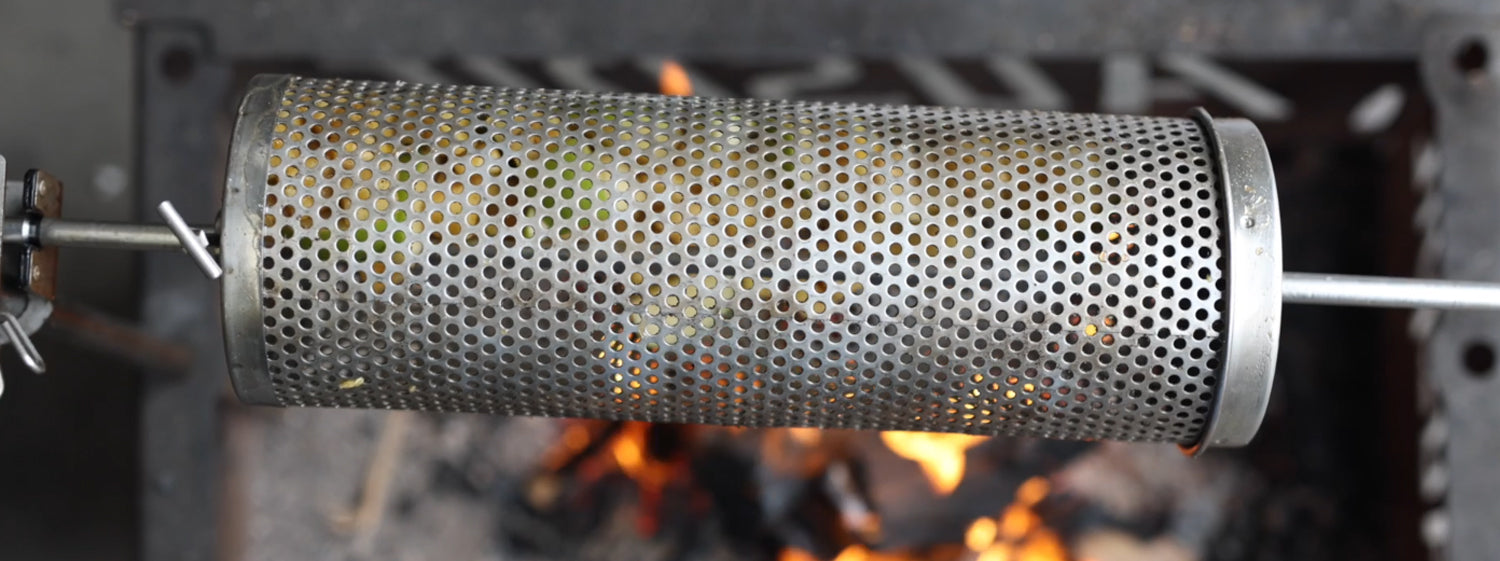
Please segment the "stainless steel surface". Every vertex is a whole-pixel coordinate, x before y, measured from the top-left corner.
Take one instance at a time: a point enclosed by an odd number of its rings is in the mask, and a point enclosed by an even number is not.
[[[1205,111],[1197,110],[1198,121],[1204,125],[1217,168],[1213,184],[1222,190],[1226,230],[1223,241],[1227,270],[1222,272],[1227,299],[1209,310],[1223,315],[1222,378],[1212,420],[1202,441],[1190,451],[1199,453],[1206,446],[1237,446],[1247,444],[1257,432],[1270,399],[1281,326],[1282,253],[1276,187],[1270,157],[1260,133],[1251,122],[1241,119],[1211,119]],[[1199,239],[1216,240],[1200,230]]]
[[[169,201],[162,201],[157,207],[158,212],[165,221],[168,228],[177,239],[181,248],[189,255],[207,277],[211,279],[219,279],[223,274],[223,270],[209,251],[209,241],[201,230],[196,230],[188,225]]]
[[[86,247],[109,249],[142,250],[181,250],[181,243],[168,227],[155,225],[44,219],[33,223],[30,235],[25,235],[26,227],[14,232],[10,227],[14,223],[29,223],[24,220],[7,220],[4,241],[10,243],[30,243],[49,246]]]
[[[224,338],[229,374],[235,392],[245,402],[256,404],[278,404],[278,399],[267,374],[261,295],[261,236],[267,167],[272,150],[272,137],[276,134],[278,106],[291,81],[291,77],[262,75],[252,79],[239,106],[229,154],[221,224],[221,262],[226,274],[221,280],[221,298]]]
[[[232,151],[233,159],[224,240],[227,253],[249,227],[258,246],[258,283],[225,284],[226,324],[241,332],[259,325],[260,335],[229,341],[234,377],[246,400],[293,405],[400,408],[709,423],[906,429],[1195,443],[1210,419],[1223,358],[1218,169],[1204,131],[1191,119],[702,99],[296,79],[275,107],[274,133],[255,136],[265,106],[246,104]],[[234,307],[258,301],[252,317]]]
[[[38,237],[37,228],[40,221],[25,219],[13,219],[0,222],[0,240],[7,243],[30,244],[37,244]]]
[[[1285,273],[1281,295],[1284,302],[1291,303],[1394,308],[1425,308],[1455,310],[1500,310],[1500,283],[1491,283],[1430,279],[1416,279],[1304,273]]]

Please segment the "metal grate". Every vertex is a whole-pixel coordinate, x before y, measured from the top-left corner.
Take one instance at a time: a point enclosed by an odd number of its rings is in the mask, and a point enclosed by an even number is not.
[[[1220,193],[1211,149],[1198,123],[1186,119],[617,95],[293,78],[277,110],[264,181],[260,257],[265,369],[276,402],[286,405],[396,408],[759,426],[805,426],[1196,442],[1214,406],[1222,343]]]

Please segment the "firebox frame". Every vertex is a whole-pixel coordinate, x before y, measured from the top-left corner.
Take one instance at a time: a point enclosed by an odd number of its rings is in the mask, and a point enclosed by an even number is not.
[[[233,69],[237,63],[277,58],[482,55],[520,57],[575,55],[608,57],[653,53],[690,53],[711,57],[806,57],[830,54],[977,57],[1000,52],[1062,57],[1176,51],[1259,59],[1420,59],[1425,68],[1448,68],[1454,37],[1478,36],[1500,46],[1500,21],[1474,17],[1487,9],[1484,0],[1341,0],[1256,2],[1175,0],[1122,4],[1109,0],[1080,0],[1066,3],[875,0],[769,0],[755,3],[688,0],[526,2],[469,0],[417,3],[369,0],[340,3],[309,3],[296,0],[117,0],[120,21],[136,28],[137,177],[141,201],[173,200],[189,219],[208,219],[219,206],[222,165],[225,147],[211,142],[240,85]],[[216,306],[182,306],[182,302],[210,302],[214,292],[188,261],[169,254],[143,257],[142,323],[150,331],[198,349],[190,372],[183,377],[147,376],[141,397],[142,560],[214,558],[220,541],[218,522],[222,452],[218,405],[226,379]],[[1444,120],[1439,140],[1445,144],[1475,143],[1497,134],[1500,99],[1474,97],[1442,75],[1426,77]],[[1500,491],[1500,474],[1472,459],[1500,455],[1500,440],[1473,430],[1435,431],[1434,463],[1451,474],[1453,489]],[[1499,516],[1489,495],[1470,495],[1441,514],[1454,531],[1432,544],[1461,558],[1500,558],[1500,542],[1464,530],[1492,528]],[[1422,365],[1435,379],[1450,380],[1464,373],[1456,355],[1472,337],[1494,327],[1495,319],[1469,313],[1419,336],[1427,348]],[[1447,410],[1432,422],[1472,428],[1499,413],[1500,380],[1439,385]],[[1493,253],[1493,246],[1462,236],[1467,231],[1451,222],[1428,238],[1444,248],[1444,263],[1459,263]],[[1474,172],[1448,173],[1440,189],[1449,197],[1494,197],[1496,177]],[[325,24],[348,21],[349,13],[365,14],[354,27],[328,34]],[[1442,275],[1475,276],[1444,269]]]

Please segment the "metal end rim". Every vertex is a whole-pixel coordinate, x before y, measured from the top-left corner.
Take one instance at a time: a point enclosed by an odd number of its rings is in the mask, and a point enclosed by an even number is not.
[[[1263,138],[1253,123],[1242,118],[1215,119],[1200,107],[1191,116],[1201,125],[1212,149],[1222,189],[1225,257],[1224,344],[1215,403],[1208,424],[1198,443],[1180,446],[1185,455],[1196,456],[1208,448],[1244,446],[1254,438],[1266,412],[1274,378],[1281,319],[1282,255],[1279,212],[1273,167]]]
[[[258,75],[251,80],[239,108],[230,146],[223,206],[220,217],[221,257],[224,273],[221,284],[225,345],[230,379],[237,395],[243,402],[261,405],[280,405],[269,378],[267,359],[263,351],[264,329],[260,320],[260,293],[257,270],[260,256],[258,237],[262,219],[260,211],[269,156],[268,140],[274,131],[276,105],[295,78],[288,75]]]

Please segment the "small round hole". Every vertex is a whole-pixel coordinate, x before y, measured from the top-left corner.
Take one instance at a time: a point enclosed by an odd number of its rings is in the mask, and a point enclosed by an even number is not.
[[[1455,53],[1453,61],[1456,69],[1470,79],[1477,79],[1486,74],[1488,65],[1488,50],[1483,41],[1476,39],[1467,39],[1461,43]]]
[[[173,46],[160,56],[160,72],[173,83],[182,83],[191,77],[195,71],[196,61],[195,55],[188,48],[180,46]]]
[[[1496,357],[1492,346],[1484,342],[1471,342],[1463,348],[1462,358],[1465,368],[1471,375],[1480,376],[1487,376],[1492,373],[1495,365]]]

